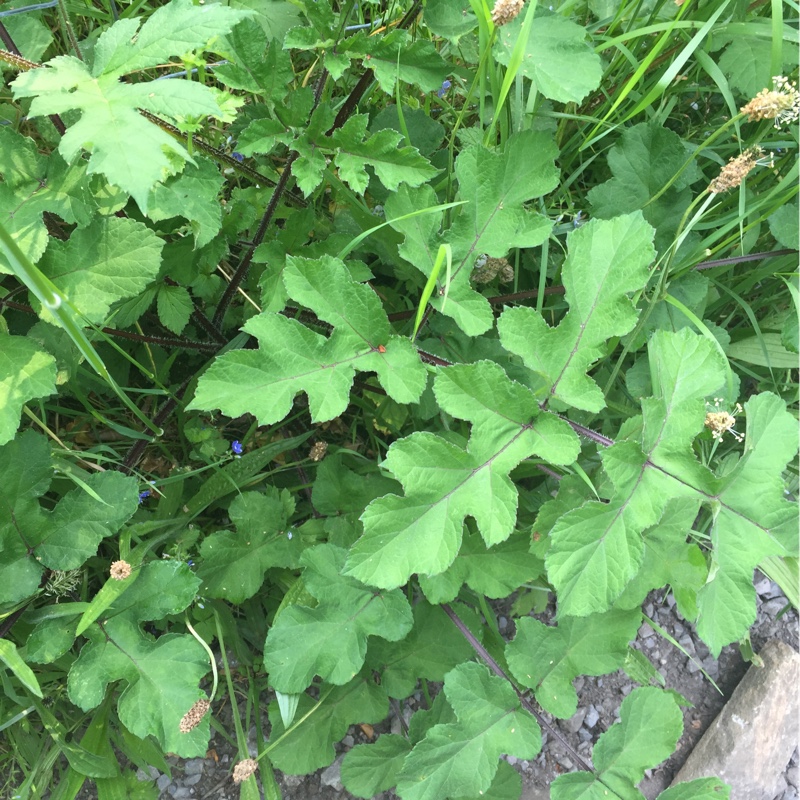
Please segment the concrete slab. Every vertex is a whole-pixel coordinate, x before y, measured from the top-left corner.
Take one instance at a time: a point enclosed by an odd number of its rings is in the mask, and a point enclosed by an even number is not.
[[[696,746],[671,785],[701,777],[717,776],[732,786],[730,800],[772,800],[780,790],[782,777],[800,737],[798,718],[800,711],[800,655],[783,642],[772,640],[765,645],[760,654],[764,667],[752,665],[726,705]]]

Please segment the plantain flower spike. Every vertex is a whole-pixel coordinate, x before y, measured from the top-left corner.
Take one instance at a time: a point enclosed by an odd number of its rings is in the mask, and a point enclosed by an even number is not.
[[[241,783],[256,772],[258,765],[257,761],[251,758],[247,758],[237,763],[233,772],[233,779],[235,783]]]
[[[491,14],[492,20],[498,28],[510,22],[517,17],[524,5],[524,0],[496,0]]]
[[[740,155],[730,160],[723,168],[720,173],[709,185],[708,191],[718,194],[728,191],[739,186],[744,178],[758,165],[771,165],[771,161],[764,158],[765,154],[762,148],[757,145],[746,150]]]
[[[773,90],[763,89],[740,110],[748,116],[749,121],[758,121],[766,119],[775,119],[774,127],[778,128],[795,120],[800,116],[800,91],[798,91],[796,83],[783,76],[774,76],[773,81]]]
[[[210,708],[210,702],[206,699],[199,699],[193,705],[189,711],[185,714],[180,723],[179,727],[180,733],[187,733],[197,727],[208,712]]]

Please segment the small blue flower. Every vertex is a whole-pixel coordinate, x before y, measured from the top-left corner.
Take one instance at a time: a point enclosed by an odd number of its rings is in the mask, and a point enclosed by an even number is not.
[[[452,84],[450,80],[444,80],[441,87],[437,92],[437,96],[441,98],[451,88]]]
[[[231,448],[232,452],[236,455],[241,455],[243,451],[243,448],[241,444],[238,440],[234,440],[231,444]]]
[[[244,157],[241,153],[237,152],[233,152],[231,155],[235,160],[241,163],[244,159]]]
[[[188,559],[186,563],[190,567],[194,566],[194,562],[193,559]]]
[[[139,504],[142,504],[147,498],[151,496],[151,492],[150,490],[147,490],[140,492],[138,496],[139,500]]]

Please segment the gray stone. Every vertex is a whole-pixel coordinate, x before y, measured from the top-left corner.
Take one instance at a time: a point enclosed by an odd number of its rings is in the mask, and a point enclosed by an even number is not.
[[[651,637],[655,635],[655,631],[649,624],[645,622],[640,627],[638,631],[638,635],[643,638],[647,638]]]
[[[586,715],[584,720],[584,724],[587,728],[592,729],[597,723],[599,719],[599,714],[597,710],[594,705],[590,705],[587,709]]]
[[[701,739],[676,777],[673,784],[708,776],[717,776],[732,787],[730,800],[775,800],[774,787],[781,788],[782,775],[798,740],[798,713],[800,709],[797,687],[800,683],[800,656],[784,643],[772,639],[765,645],[760,654],[765,667],[751,666],[729,701]]]
[[[763,576],[755,585],[755,589],[756,593],[760,596],[767,596],[770,592],[772,581],[768,578]]]
[[[320,774],[320,784],[323,786],[328,786],[339,792],[343,790],[343,785],[341,781],[341,765],[344,755],[341,755],[328,767]]]
[[[792,786],[797,787],[800,785],[800,768],[796,767],[792,767],[786,771],[786,775],[787,783]]]
[[[191,796],[190,788],[184,786],[176,788],[172,795],[176,800],[183,800]]]
[[[160,793],[165,791],[172,781],[169,775],[163,774],[157,779],[156,784],[158,789]]]
[[[342,739],[342,743],[346,748],[350,749],[354,746],[355,742],[354,737],[348,734]]]
[[[787,602],[786,598],[782,596],[779,596],[764,603],[761,608],[762,613],[770,617],[774,617],[786,606]]]
[[[798,796],[796,788],[791,786],[782,794],[781,800],[798,800]]]
[[[203,772],[204,762],[202,758],[196,758],[195,759],[191,759],[185,762],[184,767],[184,775],[190,775],[199,774]]]
[[[579,708],[571,718],[559,721],[559,726],[564,730],[571,733],[577,733],[582,726],[587,712],[587,708]]]
[[[645,615],[651,619],[654,615],[654,606],[652,602],[650,602],[646,604],[645,609]]]
[[[186,786],[193,786],[200,782],[203,776],[202,773],[197,773],[197,774],[185,776],[181,782]]]

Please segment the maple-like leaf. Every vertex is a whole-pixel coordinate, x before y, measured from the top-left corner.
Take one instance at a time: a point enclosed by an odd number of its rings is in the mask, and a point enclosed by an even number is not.
[[[390,494],[372,501],[362,517],[365,533],[351,549],[346,572],[369,584],[388,589],[403,585],[413,572],[435,575],[450,567],[461,546],[464,517],[473,516],[487,546],[507,540],[516,523],[517,489],[507,474],[521,461],[535,453],[553,463],[569,463],[578,455],[579,441],[567,424],[548,413],[541,414],[530,389],[511,381],[497,364],[487,362],[449,367],[439,372],[433,386],[439,406],[449,414],[473,423],[472,434],[466,448],[431,433],[418,432],[391,445],[384,466],[404,485],[405,497]]]
[[[370,287],[353,280],[345,265],[338,259],[326,256],[316,260],[288,257],[284,278],[289,295],[315,312],[318,317],[335,326],[330,338],[316,333],[297,321],[275,313],[263,313],[248,320],[243,329],[260,340],[261,349],[234,351],[219,357],[200,379],[196,395],[189,408],[218,409],[233,417],[248,412],[254,414],[263,425],[277,422],[288,414],[295,394],[302,390],[308,394],[312,420],[323,421],[334,418],[345,410],[355,371],[375,371],[382,386],[394,400],[404,403],[416,401],[424,388],[427,373],[409,340],[393,335],[380,300]]]
[[[146,214],[150,188],[176,170],[170,155],[177,156],[177,163],[192,160],[188,152],[170,135],[144,118],[138,108],[177,120],[183,117],[225,117],[218,92],[198,82],[185,80],[153,81],[141,83],[120,82],[122,74],[158,65],[172,56],[205,46],[212,37],[229,32],[236,23],[251,14],[216,4],[196,6],[189,0],[173,0],[156,10],[140,29],[138,20],[128,19],[119,20],[101,34],[96,43],[92,68],[74,56],[57,56],[41,67],[19,75],[12,85],[15,98],[33,98],[28,115],[34,117],[76,110],[81,112],[81,118],[69,127],[59,143],[59,151],[69,163],[83,148],[92,152],[87,167],[89,173],[102,172],[110,183],[131,194]]]

